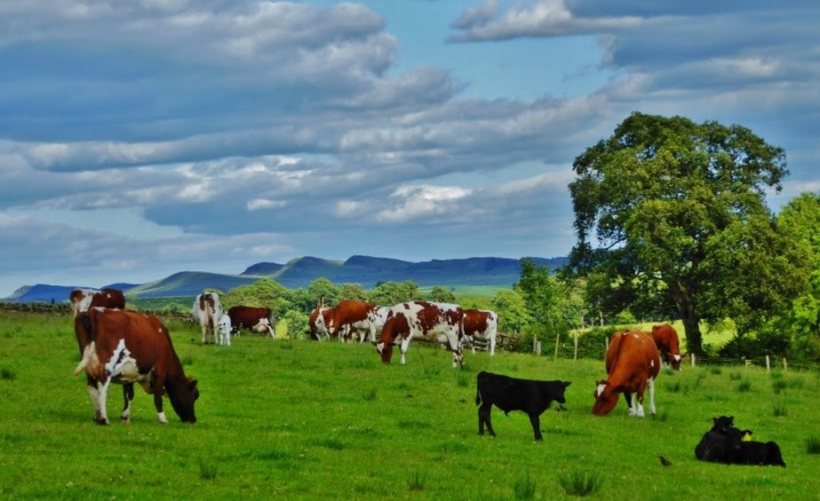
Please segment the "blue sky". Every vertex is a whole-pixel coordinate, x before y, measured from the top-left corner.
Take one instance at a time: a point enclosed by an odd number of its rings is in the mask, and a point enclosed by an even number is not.
[[[574,242],[568,185],[574,158],[603,137],[633,111],[742,124],[786,151],[790,172],[782,193],[768,197],[774,211],[802,191],[820,191],[820,116],[817,111],[820,100],[820,9],[815,2],[731,1],[726,2],[398,0],[354,2],[267,2],[236,0],[63,0],[4,0],[0,12],[0,298],[22,285],[41,283],[94,286],[123,281],[141,283],[187,269],[236,274],[259,261],[284,262],[304,254],[339,260],[358,253],[412,260],[478,256],[566,256]]]

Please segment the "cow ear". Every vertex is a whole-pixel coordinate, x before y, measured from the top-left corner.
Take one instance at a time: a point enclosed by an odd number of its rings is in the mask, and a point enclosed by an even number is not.
[[[566,388],[567,387],[571,385],[571,382],[567,381],[563,381],[565,382],[562,382],[564,387]]]
[[[189,388],[193,389],[197,387],[198,380],[196,379],[191,379],[188,384]]]

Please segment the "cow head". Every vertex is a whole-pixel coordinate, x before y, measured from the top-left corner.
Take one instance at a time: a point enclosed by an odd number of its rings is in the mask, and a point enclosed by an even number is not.
[[[717,432],[727,435],[734,428],[733,421],[733,416],[721,416],[719,417],[713,417],[713,426],[711,430]]]
[[[175,383],[170,382],[166,385],[168,396],[174,410],[183,422],[196,423],[194,407],[195,402],[199,397],[199,392],[197,386],[197,380],[187,377]]]
[[[553,390],[549,392],[547,404],[548,404],[553,400],[560,404],[557,410],[566,410],[566,408],[562,405],[566,403],[565,394],[566,388],[572,383],[568,381],[557,381],[558,385],[553,384],[549,387]]]
[[[596,400],[592,410],[593,414],[601,416],[609,413],[616,407],[618,400],[618,394],[613,391],[607,380],[601,380],[596,382],[596,389],[593,395]]]

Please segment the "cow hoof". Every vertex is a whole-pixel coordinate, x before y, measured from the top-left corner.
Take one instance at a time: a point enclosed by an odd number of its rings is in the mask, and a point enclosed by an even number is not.
[[[107,419],[102,419],[94,418],[94,422],[99,425],[108,425],[109,423]]]

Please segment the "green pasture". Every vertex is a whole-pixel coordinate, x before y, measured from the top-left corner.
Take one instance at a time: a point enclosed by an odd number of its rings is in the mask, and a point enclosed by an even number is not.
[[[371,345],[275,340],[250,336],[235,338],[232,347],[200,346],[198,326],[169,322],[176,349],[189,375],[198,378],[201,395],[196,408],[198,423],[182,425],[166,400],[170,425],[158,425],[151,398],[137,388],[131,425],[115,422],[121,408],[121,389],[115,385],[109,395],[110,427],[94,425],[84,377],[70,375],[79,357],[70,316],[7,312],[0,313],[0,499],[235,499],[240,498],[329,499],[562,499],[572,476],[600,481],[593,499],[817,499],[820,483],[818,373],[704,366],[660,375],[656,390],[657,418],[628,418],[623,400],[607,418],[591,415],[595,379],[605,376],[602,360],[557,360],[525,354],[466,354],[466,368],[453,370],[448,352],[413,342],[407,356],[409,364],[383,366]],[[497,438],[478,436],[474,376],[482,369],[525,378],[570,380],[565,413],[551,409],[542,414],[543,443],[535,442],[525,414],[492,411]],[[752,429],[756,440],[777,440],[788,467],[727,466],[696,461],[693,449],[716,415],[732,414],[738,427]],[[657,456],[664,455],[673,465],[662,466]]]

